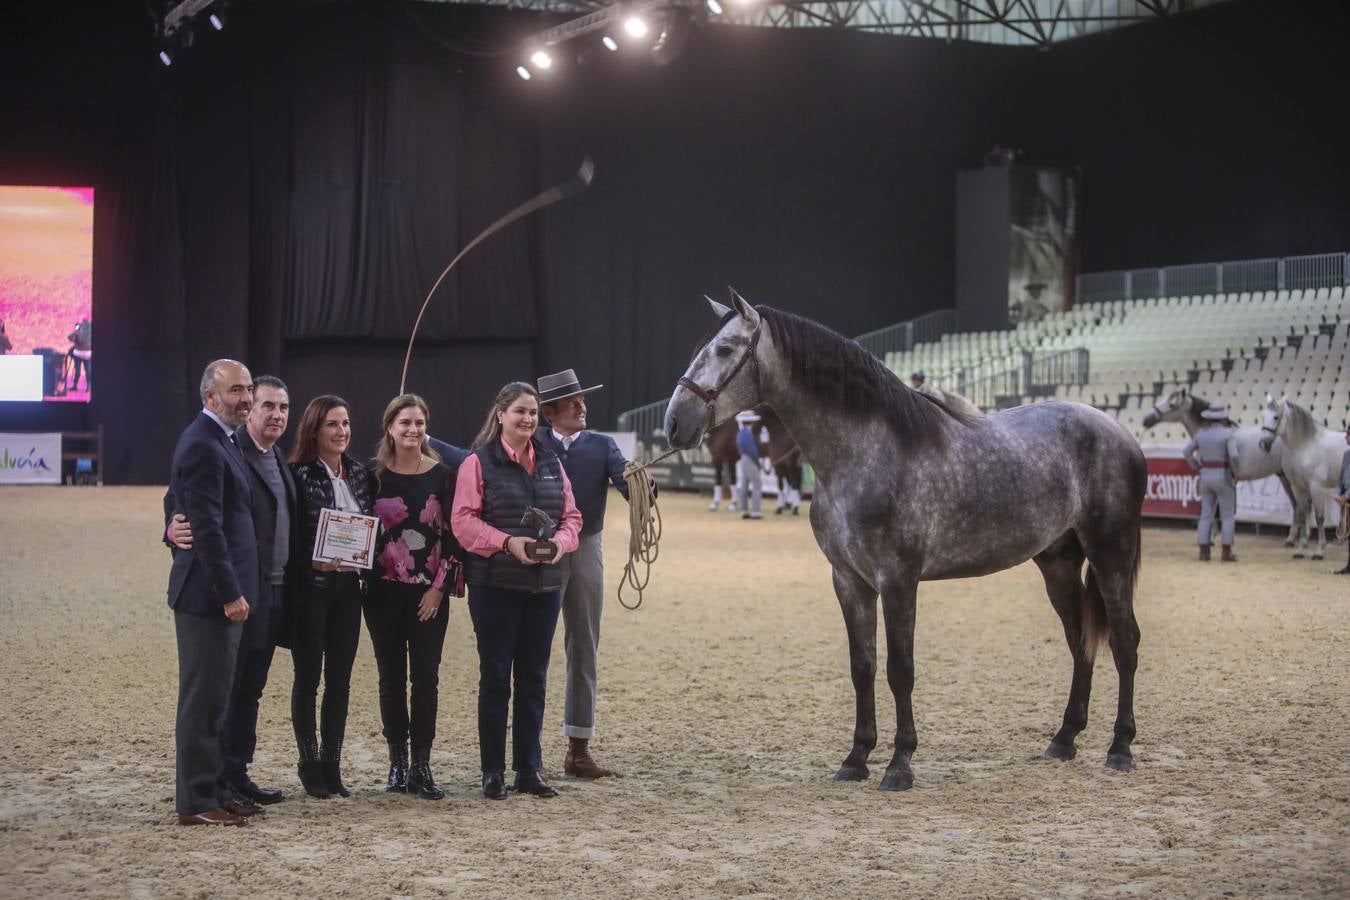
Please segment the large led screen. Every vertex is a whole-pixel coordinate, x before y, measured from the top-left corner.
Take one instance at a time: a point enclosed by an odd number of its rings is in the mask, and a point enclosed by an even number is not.
[[[94,189],[80,187],[0,186],[0,401],[60,401],[87,402],[91,397],[93,369],[92,320],[92,274]]]

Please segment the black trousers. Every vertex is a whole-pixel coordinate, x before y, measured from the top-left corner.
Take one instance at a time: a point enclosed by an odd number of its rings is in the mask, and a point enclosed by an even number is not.
[[[229,796],[222,788],[223,764],[221,733],[230,698],[243,624],[229,621],[225,615],[199,616],[175,611],[174,617],[179,667],[179,688],[175,734],[176,754],[176,813],[194,814],[220,807]]]
[[[222,748],[224,759],[224,778],[227,785],[240,788],[246,778],[248,765],[252,762],[257,741],[257,728],[260,700],[266,685],[281,624],[284,593],[282,585],[267,586],[270,604],[266,620],[267,634],[264,646],[255,649],[241,644],[230,704],[222,733]]]
[[[435,736],[438,701],[438,674],[449,616],[449,603],[443,599],[435,617],[425,622],[418,620],[418,606],[428,586],[377,579],[372,582],[364,604],[365,618],[374,649],[379,675],[379,699],[384,738],[391,745],[403,747],[411,737],[414,758],[426,758]],[[411,714],[408,686],[411,677]]]
[[[343,742],[349,701],[350,679],[359,641],[363,590],[355,574],[313,572],[308,575],[297,612],[292,651],[294,676],[291,704],[293,727],[302,753],[315,742],[315,706],[321,674],[324,686],[318,733],[324,748],[336,753]]]
[[[547,672],[552,642],[561,606],[561,591],[534,594],[471,584],[468,603],[475,631],[480,662],[478,721],[481,763],[483,772],[505,772],[506,723],[514,673],[513,749],[512,768],[518,772],[538,770],[541,766],[540,737],[544,715]]]

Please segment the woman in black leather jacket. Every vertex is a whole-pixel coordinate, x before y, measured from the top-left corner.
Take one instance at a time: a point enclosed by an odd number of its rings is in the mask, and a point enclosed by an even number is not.
[[[297,490],[297,506],[302,544],[291,558],[299,560],[305,571],[292,579],[297,596],[287,598],[294,611],[292,646],[294,669],[292,717],[299,753],[299,775],[306,792],[314,797],[350,796],[340,776],[340,761],[348,708],[350,677],[358,645],[364,589],[359,570],[311,561],[320,510],[326,508],[370,515],[376,490],[372,470],[347,454],[351,433],[348,403],[336,395],[322,395],[311,401],[303,414],[290,464]],[[316,739],[315,705],[321,672],[325,688]]]

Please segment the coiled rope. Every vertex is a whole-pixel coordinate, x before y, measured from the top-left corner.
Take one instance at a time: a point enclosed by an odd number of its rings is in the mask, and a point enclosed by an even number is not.
[[[679,451],[672,449],[645,463],[630,462],[624,471],[624,479],[628,488],[630,525],[629,556],[617,593],[620,604],[631,611],[641,607],[644,591],[650,580],[651,567],[657,560],[662,529],[662,522],[651,479],[646,473],[646,468]],[[636,592],[637,600],[631,604],[625,600],[624,591],[626,586]],[[639,576],[639,565],[642,569]]]

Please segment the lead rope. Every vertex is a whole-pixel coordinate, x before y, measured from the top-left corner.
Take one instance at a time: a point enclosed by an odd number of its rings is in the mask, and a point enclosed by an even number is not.
[[[651,482],[645,471],[648,467],[678,451],[672,449],[645,463],[630,462],[625,468],[623,476],[628,488],[630,529],[629,558],[619,585],[617,596],[620,603],[626,609],[637,610],[642,604],[644,590],[649,582],[651,567],[658,557],[662,526],[662,521]],[[626,585],[637,593],[637,601],[631,604],[625,600],[624,591]],[[644,567],[639,576],[639,563]]]
[[[630,522],[629,557],[616,596],[625,609],[636,610],[642,605],[643,593],[650,580],[650,571],[659,554],[659,543],[662,532],[662,522],[654,491],[645,469],[680,451],[672,448],[644,463],[630,462],[622,474],[628,487]],[[637,601],[630,605],[624,598],[625,585],[637,592]],[[714,422],[707,430],[711,430],[721,423]],[[639,564],[644,566],[640,577],[638,573]]]

